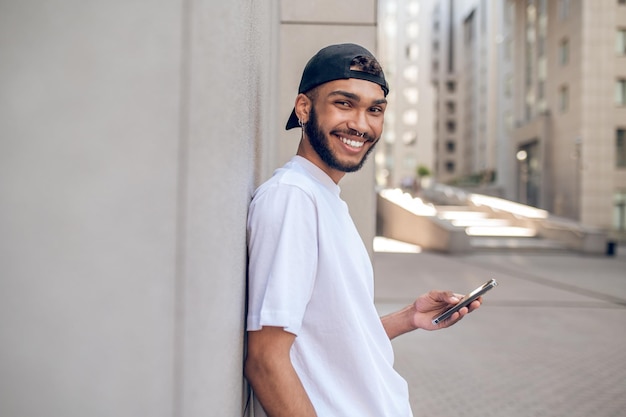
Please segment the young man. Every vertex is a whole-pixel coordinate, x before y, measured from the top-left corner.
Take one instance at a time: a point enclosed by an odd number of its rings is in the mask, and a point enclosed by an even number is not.
[[[480,305],[480,299],[436,327],[432,322],[433,317],[459,301],[459,296],[450,292],[434,291],[418,297],[413,304],[396,313],[379,318],[373,302],[373,272],[368,254],[340,195],[339,182],[345,173],[358,170],[381,136],[388,88],[382,69],[370,52],[354,43],[324,47],[309,61],[304,70],[294,108],[286,128],[302,127],[302,136],[296,155],[255,192],[249,211],[248,229],[249,275],[248,352],[244,371],[259,402],[269,417],[365,417],[411,417],[406,381],[393,369],[393,355],[390,339],[417,328],[432,330],[449,326]]]

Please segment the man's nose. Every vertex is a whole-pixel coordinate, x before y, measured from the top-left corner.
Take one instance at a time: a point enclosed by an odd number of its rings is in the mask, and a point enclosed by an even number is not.
[[[355,111],[352,115],[347,125],[349,128],[358,132],[360,136],[367,133],[369,128],[367,120],[367,116],[365,111]]]

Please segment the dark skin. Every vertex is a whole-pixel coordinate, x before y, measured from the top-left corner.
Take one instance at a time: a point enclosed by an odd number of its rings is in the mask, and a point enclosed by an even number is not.
[[[321,140],[333,159],[332,163],[327,162],[314,148],[309,137],[303,132],[297,154],[311,161],[338,183],[350,167],[359,165],[381,136],[385,109],[387,104],[383,91],[376,83],[357,79],[331,81],[316,88],[314,100],[301,93],[296,99],[295,107],[299,120],[308,123],[314,105],[320,137],[313,140]],[[269,417],[316,417],[316,412],[301,382],[292,365],[289,354],[296,337],[282,328],[265,326],[261,330],[248,332],[248,354],[245,364],[245,375],[252,386],[258,399]],[[432,291],[418,297],[411,305],[381,318],[381,323],[390,339],[417,329],[436,330],[448,327],[456,323],[469,313],[480,307],[481,298],[452,315],[450,319],[436,325],[431,324],[434,317],[460,301],[462,295],[446,291]]]

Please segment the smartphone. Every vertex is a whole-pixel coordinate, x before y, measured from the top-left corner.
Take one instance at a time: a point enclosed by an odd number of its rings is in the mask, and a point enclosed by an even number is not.
[[[453,314],[458,311],[462,308],[467,306],[479,297],[497,285],[499,285],[495,279],[490,280],[470,293],[464,296],[458,303],[447,310],[437,317],[432,320],[432,324],[437,324],[449,318]]]

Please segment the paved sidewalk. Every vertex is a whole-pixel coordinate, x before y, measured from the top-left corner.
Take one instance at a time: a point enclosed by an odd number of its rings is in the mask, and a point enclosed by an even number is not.
[[[434,332],[417,331],[400,337],[393,341],[396,357],[396,367],[409,383],[414,416],[437,417],[535,417],[611,417],[626,416],[626,254],[621,247],[616,257],[595,257],[573,254],[483,253],[462,256],[453,256],[430,253],[375,253],[373,259],[376,277],[376,304],[381,314],[406,305],[417,295],[434,288],[468,292],[493,277],[501,284],[486,295],[482,308],[450,329]]]

